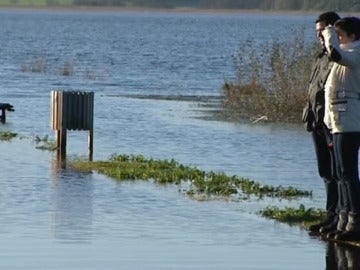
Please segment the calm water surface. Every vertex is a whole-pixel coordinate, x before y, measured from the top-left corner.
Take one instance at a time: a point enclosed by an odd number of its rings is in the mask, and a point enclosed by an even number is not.
[[[12,11],[2,10],[0,14],[0,60],[0,90],[1,102],[10,102],[17,110],[8,114],[8,121],[0,129],[16,132],[24,138],[10,142],[1,142],[0,205],[2,212],[0,219],[0,269],[333,269],[339,263],[357,263],[357,251],[337,247],[308,236],[306,231],[259,217],[255,212],[268,205],[296,206],[303,202],[309,207],[324,207],[323,185],[317,175],[313,150],[309,135],[299,126],[238,124],[205,119],[198,101],[166,100],[170,96],[220,96],[223,80],[235,77],[231,59],[239,50],[239,44],[251,38],[255,47],[277,36],[281,37],[303,27],[311,39],[314,15],[214,14],[138,12],[102,12]],[[82,174],[58,167],[54,153],[37,150],[30,136],[55,135],[50,128],[50,90],[78,90],[95,92],[94,160],[107,159],[112,153],[143,154],[147,157],[176,160],[187,165],[247,177],[271,185],[295,186],[302,189],[313,190],[314,199],[297,201],[201,202],[192,200],[178,192],[177,186],[160,187],[149,183],[128,182],[118,183],[99,174]],[[87,156],[87,132],[68,132],[68,157]],[[42,73],[25,71],[41,60],[44,64]],[[74,70],[72,76],[61,76],[62,70],[66,65]],[[152,99],[153,94],[161,99]]]

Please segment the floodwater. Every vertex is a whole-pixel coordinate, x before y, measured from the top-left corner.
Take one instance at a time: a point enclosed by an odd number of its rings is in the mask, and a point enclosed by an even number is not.
[[[314,18],[310,15],[193,13],[127,12],[101,12],[2,10],[0,18],[1,26],[0,55],[0,90],[1,102],[12,103],[16,111],[7,113],[7,122],[0,129],[19,133],[19,138],[9,142],[1,142],[0,205],[2,212],[0,219],[0,269],[347,269],[358,263],[359,251],[330,244],[310,235],[306,231],[260,217],[256,212],[269,205],[320,207],[324,206],[324,189],[317,172],[310,136],[298,125],[230,123],[208,118],[208,113],[194,96],[216,98],[221,95],[221,86],[225,79],[233,77],[232,55],[238,53],[240,41],[248,39],[255,30],[262,35],[260,42],[271,38],[275,30],[285,35],[295,27],[311,29]],[[180,193],[177,186],[160,186],[147,182],[117,182],[102,175],[78,173],[58,166],[55,153],[36,149],[32,137],[55,136],[50,127],[50,90],[68,90],[91,91],[95,92],[94,160],[104,160],[114,153],[137,154],[158,159],[174,159],[183,164],[196,166],[207,171],[211,170],[246,177],[270,185],[292,186],[313,191],[313,198],[293,201],[282,200],[220,201],[195,201]],[[70,131],[67,140],[67,154],[69,158],[87,156],[87,131]],[[44,64],[42,72],[30,72],[29,68],[39,61]],[[67,65],[73,68],[72,76],[63,76],[60,71]]]

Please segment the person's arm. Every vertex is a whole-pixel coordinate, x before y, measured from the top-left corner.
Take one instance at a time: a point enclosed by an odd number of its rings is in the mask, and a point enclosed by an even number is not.
[[[345,50],[341,48],[338,39],[337,35],[333,26],[327,26],[322,32],[324,38],[325,44],[325,46],[331,60],[338,63],[338,64],[346,66],[355,66],[359,65],[360,57],[359,53],[352,50]]]

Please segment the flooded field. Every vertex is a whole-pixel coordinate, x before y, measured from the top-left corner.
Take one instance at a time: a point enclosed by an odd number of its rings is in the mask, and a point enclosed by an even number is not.
[[[0,205],[2,212],[0,220],[0,269],[249,269],[333,269],[339,264],[356,263],[357,251],[337,247],[310,236],[306,231],[260,217],[256,212],[269,205],[320,207],[324,206],[324,189],[317,172],[310,136],[298,125],[229,123],[213,119],[199,106],[200,100],[194,97],[220,96],[224,77],[233,77],[231,55],[236,53],[239,40],[261,24],[264,38],[271,36],[271,25],[278,25],[282,31],[287,31],[289,26],[310,26],[314,20],[311,16],[289,15],[280,16],[248,14],[211,14],[119,13],[27,11],[2,11],[0,33],[8,38],[0,40],[2,65],[0,93],[1,101],[13,104],[16,111],[8,113],[7,123],[0,126],[1,131],[8,130],[18,133],[18,137],[10,142],[0,142]],[[141,181],[119,183],[102,175],[79,173],[67,168],[59,168],[55,153],[37,149],[33,141],[34,136],[55,136],[50,127],[50,90],[95,91],[94,148],[94,160],[106,160],[114,153],[139,154],[157,159],[170,159],[205,170],[247,177],[265,184],[290,186],[313,191],[313,198],[293,201],[271,199],[243,201],[196,201],[180,193],[177,186],[161,186]],[[67,155],[69,159],[87,156],[87,132],[70,131],[68,135]],[[45,72],[24,72],[21,67],[32,64],[38,59],[46,60]],[[63,76],[58,72],[68,60],[72,63],[75,73],[71,76]],[[169,97],[179,95],[185,97],[181,100]]]

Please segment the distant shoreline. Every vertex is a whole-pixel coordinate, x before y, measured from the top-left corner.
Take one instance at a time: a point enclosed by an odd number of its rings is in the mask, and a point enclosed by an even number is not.
[[[184,8],[161,8],[139,7],[131,7],[109,6],[72,6],[67,6],[0,6],[0,11],[9,10],[15,10],[22,11],[20,10],[35,11],[63,11],[96,12],[112,12],[116,13],[135,12],[146,12],[181,13],[208,14],[275,14],[283,14],[306,15],[317,15],[322,11],[293,11],[289,10],[283,11],[276,10],[244,9],[212,9],[192,8],[188,7]]]
[[[318,11],[312,10],[308,11],[302,10],[272,10],[250,9],[209,9],[185,7],[171,8],[161,8],[139,7],[102,6],[74,6],[70,5],[58,6],[0,6],[0,11],[29,11],[39,12],[43,11],[50,12],[65,12],[112,13],[149,13],[184,14],[197,14],[201,15],[212,14],[224,15],[228,14],[235,15],[255,14],[258,15],[260,14],[265,16],[282,15],[309,16],[313,16],[315,18],[324,11]],[[360,17],[360,12],[346,12],[339,12],[340,16],[356,16]]]

